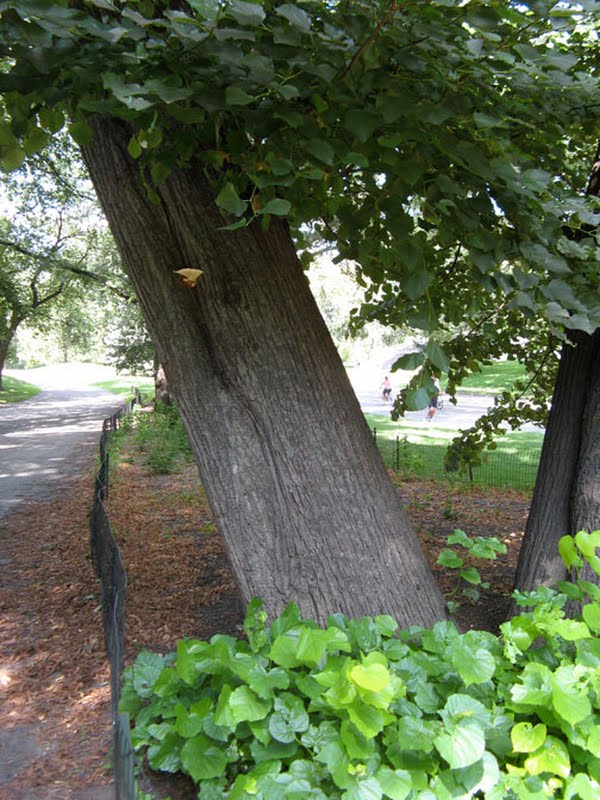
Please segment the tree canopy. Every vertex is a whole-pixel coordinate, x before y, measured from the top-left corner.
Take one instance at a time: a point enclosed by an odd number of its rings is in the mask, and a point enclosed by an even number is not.
[[[301,247],[307,226],[313,226],[358,266],[358,279],[366,286],[366,317],[405,323],[429,332],[449,324],[494,317],[510,328],[515,312],[526,319],[541,314],[553,333],[569,327],[590,332],[600,323],[600,305],[597,299],[598,252],[594,241],[577,241],[568,232],[599,222],[598,206],[582,195],[598,118],[598,22],[593,15],[594,3],[422,2],[306,2],[294,3],[195,0],[176,2],[89,0],[2,0],[0,36],[5,57],[1,76],[0,161],[9,170],[43,148],[66,122],[75,141],[84,145],[92,137],[89,115],[107,113],[135,123],[129,149],[151,194],[173,166],[199,153],[214,181],[224,226],[234,228],[275,215],[288,217]],[[450,356],[432,341],[424,352],[431,370],[446,370]]]

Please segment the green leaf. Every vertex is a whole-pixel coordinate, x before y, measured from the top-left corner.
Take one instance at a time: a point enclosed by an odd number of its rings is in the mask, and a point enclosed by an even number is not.
[[[547,729],[545,725],[540,723],[534,726],[529,722],[519,722],[511,729],[511,740],[514,751],[519,752],[529,753],[539,749],[544,744],[547,733]]]
[[[496,669],[496,661],[493,654],[481,646],[477,632],[469,632],[456,641],[452,646],[452,663],[466,686],[484,683],[492,678]]]
[[[582,615],[585,622],[588,626],[596,635],[600,634],[600,605],[596,602],[592,602],[584,605],[582,611]]]
[[[215,202],[221,208],[236,216],[242,216],[247,208],[247,201],[241,199],[238,194],[236,189],[232,183],[228,181],[217,196]]]
[[[505,121],[501,118],[478,112],[474,112],[473,118],[477,127],[481,129],[486,129],[505,125]]]
[[[232,0],[229,7],[229,12],[236,20],[240,25],[256,26],[260,25],[266,17],[266,13],[260,4],[247,2],[240,0]]]
[[[361,734],[357,730],[353,724],[348,720],[343,720],[340,730],[341,738],[347,754],[350,759],[358,759],[362,761],[366,761],[374,755],[376,747],[375,739],[367,739]]]
[[[422,271],[412,272],[405,276],[401,283],[402,290],[411,300],[415,300],[424,295],[433,282],[434,277],[430,272]]]
[[[205,736],[200,735],[187,740],[181,750],[181,761],[184,769],[196,783],[201,781],[219,777],[224,774],[228,763],[225,751]]]
[[[425,356],[423,352],[411,352],[399,357],[392,366],[392,371],[395,371],[399,369],[410,371],[418,369],[423,363],[425,359]]]
[[[425,352],[431,363],[441,371],[446,372],[449,370],[450,364],[449,360],[445,353],[442,349],[435,341],[430,339],[425,348]]]
[[[266,203],[263,207],[258,210],[257,214],[269,214],[279,216],[287,216],[292,208],[291,203],[287,200],[279,198],[276,198]]]
[[[308,14],[300,8],[291,4],[283,4],[275,8],[275,12],[286,19],[295,27],[304,32],[310,32],[311,20]]]
[[[557,668],[550,678],[552,690],[552,705],[561,718],[574,725],[588,717],[592,711],[591,702],[588,695],[587,682],[581,682],[585,674],[582,669],[572,665],[566,665]]]
[[[228,703],[234,718],[235,722],[252,721],[263,719],[269,712],[272,706],[271,699],[264,700],[260,698],[247,686],[240,686],[233,690],[229,698]],[[219,723],[215,715],[215,722]]]
[[[181,769],[181,761],[179,753],[179,748],[181,741],[175,732],[171,732],[166,734],[160,743],[149,746],[147,753],[148,762],[153,769],[174,773]]]
[[[364,154],[352,151],[348,153],[343,157],[342,162],[345,165],[355,166],[363,168],[367,168],[369,165],[369,158]]]
[[[28,156],[41,151],[45,148],[49,141],[47,133],[41,128],[37,127],[34,127],[29,130],[23,141],[23,146]]]
[[[213,22],[217,19],[220,9],[220,3],[216,0],[188,0],[190,7],[203,19]]]
[[[207,702],[202,707],[198,707],[196,711],[204,711],[204,714],[193,713],[187,709],[181,703],[176,706],[177,714],[175,724],[175,730],[182,738],[189,738],[197,736],[203,728],[204,717],[210,708],[211,704],[209,698]]]
[[[137,159],[142,155],[143,150],[139,142],[137,136],[133,135],[130,140],[127,147],[129,154],[132,158]]]
[[[292,629],[284,634],[277,636],[272,645],[269,653],[269,657],[272,661],[281,666],[289,669],[297,666],[302,662],[299,662],[296,655],[298,642],[301,635],[302,629]]]
[[[369,691],[378,692],[382,690],[390,684],[390,673],[384,665],[379,663],[372,663],[370,664],[359,664],[352,668],[350,675],[351,680],[358,686]]]
[[[549,773],[553,775],[557,775],[563,778],[567,778],[571,771],[571,767],[568,748],[564,742],[553,736],[548,735],[546,738],[543,745],[528,758],[524,761],[524,766],[528,773],[532,775],[538,775],[544,773]]]
[[[456,569],[462,567],[464,564],[464,559],[459,556],[452,549],[445,549],[440,552],[436,563],[441,566],[452,569]]]
[[[434,743],[436,748],[452,769],[462,769],[475,763],[481,759],[485,751],[485,733],[477,722],[469,720],[463,720],[456,725],[451,733],[442,733],[437,736]]]
[[[415,390],[407,390],[406,395],[406,404],[409,410],[420,410],[426,408],[430,400],[430,393],[425,387],[420,387]]]
[[[474,567],[469,567],[460,571],[460,577],[467,582],[473,585],[477,585],[481,584],[482,580],[479,571]]]
[[[93,131],[90,125],[84,121],[75,121],[70,124],[68,129],[71,136],[77,145],[82,146],[90,144],[93,138]]]
[[[386,766],[381,766],[375,775],[385,796],[393,800],[405,800],[412,790],[413,784],[411,775],[407,770],[401,769],[393,770]]]
[[[22,165],[25,159],[26,155],[25,149],[18,145],[6,147],[0,147],[0,161],[4,171],[9,172],[16,170]]]
[[[134,664],[133,671],[133,685],[137,694],[141,697],[151,697],[153,686],[159,677],[165,665],[165,657],[159,654],[144,650],[139,653]]]
[[[226,88],[225,97],[225,101],[228,106],[246,106],[253,102],[256,99],[241,88],[237,86],[230,86]]]
[[[367,777],[358,781],[355,785],[351,787],[342,794],[342,800],[381,800],[382,796],[382,790],[380,785],[375,777]]]
[[[334,151],[331,145],[327,142],[318,138],[312,138],[304,143],[305,149],[312,155],[319,160],[329,165],[333,165],[334,155]]]
[[[384,726],[384,717],[382,711],[365,704],[356,699],[347,709],[350,720],[365,738],[370,739],[380,733]]]
[[[373,112],[358,109],[354,109],[347,112],[344,123],[347,130],[351,132],[360,142],[367,142],[381,121],[379,115]]]
[[[291,693],[284,693],[275,699],[273,713],[269,718],[269,730],[274,739],[283,743],[290,743],[294,741],[297,733],[305,732],[309,726],[309,717],[301,699]]]

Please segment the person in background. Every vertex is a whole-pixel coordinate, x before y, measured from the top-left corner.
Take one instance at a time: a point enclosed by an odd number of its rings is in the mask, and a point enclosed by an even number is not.
[[[438,402],[440,391],[440,387],[439,383],[437,379],[434,380],[435,388],[435,392],[431,398],[429,402],[426,416],[426,420],[429,421],[433,418],[437,410],[438,406]]]
[[[382,385],[382,399],[386,402],[391,399],[392,386],[388,376],[386,376]]]

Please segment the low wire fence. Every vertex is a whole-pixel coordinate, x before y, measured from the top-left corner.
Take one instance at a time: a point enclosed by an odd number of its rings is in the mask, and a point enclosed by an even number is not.
[[[90,545],[92,562],[101,582],[102,594],[102,616],[106,649],[110,665],[111,677],[111,711],[113,742],[113,766],[115,785],[115,800],[135,800],[136,796],[133,749],[131,745],[129,721],[128,715],[119,713],[120,685],[125,653],[125,607],[127,583],[126,574],[118,546],[114,538],[105,504],[109,491],[109,454],[108,441],[109,433],[118,429],[122,415],[131,411],[136,404],[141,404],[141,397],[137,389],[135,395],[128,403],[104,421],[99,445],[100,463],[95,483],[94,499],[90,516]]]
[[[471,466],[463,472],[447,471],[444,465],[445,448],[439,444],[414,443],[403,437],[390,438],[382,433],[376,428],[371,428],[372,435],[387,468],[419,478],[458,483],[531,491],[534,486],[540,458],[541,442],[526,447],[516,446],[509,440],[498,439],[494,450],[481,453],[481,464]]]

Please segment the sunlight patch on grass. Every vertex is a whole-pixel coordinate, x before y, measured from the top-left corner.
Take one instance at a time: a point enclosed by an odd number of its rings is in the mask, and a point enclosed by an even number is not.
[[[513,388],[515,382],[524,378],[526,373],[524,366],[518,362],[506,360],[507,361],[497,361],[492,364],[483,366],[481,372],[473,374],[464,380],[458,391],[470,393],[496,395]]]
[[[95,382],[93,385],[115,394],[130,396],[135,388],[139,389],[143,397],[146,398],[154,396],[154,383],[152,379],[144,376],[119,376],[110,380]]]
[[[0,405],[22,401],[30,398],[42,392],[41,388],[29,383],[24,382],[4,375],[2,379],[3,388],[0,392]]]

